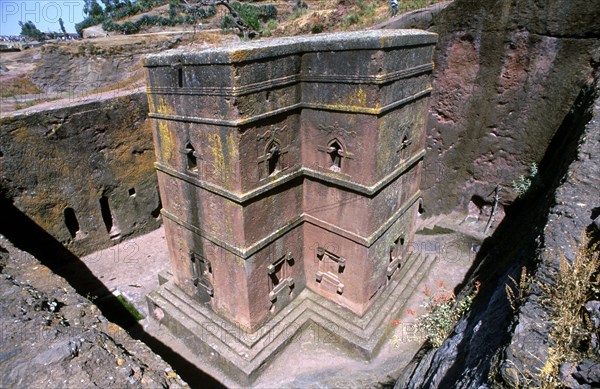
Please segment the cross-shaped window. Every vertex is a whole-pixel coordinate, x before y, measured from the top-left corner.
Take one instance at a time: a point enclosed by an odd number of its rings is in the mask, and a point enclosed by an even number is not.
[[[387,269],[387,276],[389,280],[393,276],[397,269],[401,268],[401,262],[405,241],[404,235],[402,235],[391,244],[389,250],[389,263]]]
[[[201,256],[195,253],[190,253],[190,257],[192,274],[192,282],[197,289],[198,295],[201,301],[208,301],[213,295],[214,291],[212,286],[213,272],[210,262]]]

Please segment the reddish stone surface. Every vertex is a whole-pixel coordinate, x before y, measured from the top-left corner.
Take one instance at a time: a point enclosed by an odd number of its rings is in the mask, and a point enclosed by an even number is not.
[[[435,34],[406,31],[374,31],[282,39],[190,53],[175,51],[147,57],[150,116],[155,119],[154,137],[166,235],[176,284],[188,294],[210,304],[215,311],[252,332],[278,312],[306,287],[361,316],[382,292],[406,257],[406,243],[412,240],[420,196],[419,187],[424,151],[426,114]]]

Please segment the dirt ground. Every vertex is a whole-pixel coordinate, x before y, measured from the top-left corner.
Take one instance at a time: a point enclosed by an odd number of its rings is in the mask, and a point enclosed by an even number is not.
[[[112,291],[118,289],[129,301],[133,302],[138,311],[144,316],[148,316],[147,307],[145,300],[146,294],[159,287],[157,274],[169,269],[169,261],[163,227],[152,232],[124,242],[112,247],[94,253],[82,258],[87,267],[102,281],[108,290]]]

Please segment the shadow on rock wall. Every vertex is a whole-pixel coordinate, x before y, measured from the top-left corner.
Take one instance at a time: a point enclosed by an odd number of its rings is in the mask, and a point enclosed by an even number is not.
[[[64,246],[6,199],[0,199],[0,213],[2,217],[0,221],[0,235],[4,236],[16,247],[31,254],[56,274],[64,278],[80,295],[97,297],[95,303],[107,319],[125,329],[134,338],[142,341],[174,368],[181,377],[193,387],[214,388],[223,388],[218,382],[208,375],[198,369],[162,342],[146,333],[143,328],[132,315],[88,268],[79,258],[68,250]]]
[[[557,262],[548,252],[561,252],[569,259],[574,257],[574,248],[583,229],[598,234],[593,221],[599,186],[597,166],[597,144],[600,132],[596,121],[592,120],[600,113],[600,84],[584,86],[556,132],[540,164],[539,178],[526,194],[512,203],[506,210],[507,215],[491,237],[484,242],[473,267],[465,279],[465,283],[456,289],[459,297],[467,292],[462,287],[477,280],[481,282],[482,288],[468,315],[458,323],[453,333],[438,350],[424,348],[396,384],[397,388],[440,387],[469,388],[487,384],[492,380],[510,382],[513,386],[525,382],[532,383],[548,357],[549,335],[552,326],[535,290],[526,299],[517,312],[512,311],[504,286],[513,284],[510,278],[519,279],[522,267],[526,267],[535,280],[548,284],[556,272]]]

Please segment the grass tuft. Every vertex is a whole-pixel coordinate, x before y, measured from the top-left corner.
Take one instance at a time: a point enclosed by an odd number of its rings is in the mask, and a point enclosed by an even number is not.
[[[559,367],[566,362],[579,363],[585,358],[595,358],[592,348],[592,331],[589,314],[584,308],[584,304],[588,301],[600,297],[600,255],[598,243],[590,244],[587,235],[582,232],[581,244],[572,263],[567,260],[563,254],[559,255],[560,263],[556,281],[553,285],[538,283],[543,293],[542,301],[547,310],[552,327],[550,338],[552,345],[549,349],[549,357],[539,375],[542,387],[549,388],[557,388],[562,386],[559,376]]]

